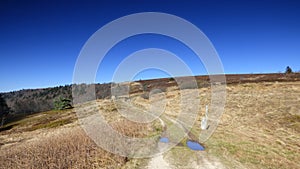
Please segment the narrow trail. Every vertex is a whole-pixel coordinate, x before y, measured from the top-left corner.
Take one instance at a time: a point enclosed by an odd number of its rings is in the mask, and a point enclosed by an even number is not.
[[[153,169],[209,169],[221,169],[226,168],[219,160],[204,151],[193,151],[186,147],[179,147],[175,146],[175,147],[168,151],[164,153],[158,155],[151,158],[147,165],[142,168]],[[170,118],[165,115],[161,116],[157,116],[146,111],[141,107],[132,107],[127,104],[123,101],[119,101],[118,103],[128,110],[132,112],[143,112],[144,115],[149,115],[157,118],[160,122],[164,131],[167,129],[167,121],[171,122],[183,130],[183,131],[188,132],[187,128],[184,123],[184,122]],[[166,143],[158,142],[157,147],[159,150],[163,150],[159,147],[165,147],[165,144],[172,144],[170,143]],[[197,140],[197,137],[189,133],[188,135],[189,139],[193,140]]]
[[[147,169],[171,169],[168,162],[165,161],[162,154],[158,156],[152,158],[147,167]]]
[[[151,158],[146,168],[149,169],[225,169],[226,167],[216,158],[210,155],[206,152],[201,151],[193,151],[186,148],[185,149],[181,148],[174,148],[174,150],[171,150],[167,152]]]

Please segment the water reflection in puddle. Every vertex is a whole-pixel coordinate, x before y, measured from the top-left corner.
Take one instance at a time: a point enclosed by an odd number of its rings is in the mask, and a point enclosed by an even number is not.
[[[162,137],[162,139],[161,137],[159,141],[164,143],[168,143],[169,141],[170,140],[166,137]]]
[[[187,143],[187,147],[188,147],[193,150],[197,150],[204,151],[205,148],[200,144],[196,142],[188,140]]]

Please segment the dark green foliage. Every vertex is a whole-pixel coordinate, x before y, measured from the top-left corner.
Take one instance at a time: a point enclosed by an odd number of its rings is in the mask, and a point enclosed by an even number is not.
[[[287,65],[285,73],[288,74],[293,73],[292,69],[288,66]]]
[[[72,94],[72,86],[73,88],[73,92],[78,95],[85,95],[90,89],[94,88],[96,93],[96,99],[110,98],[111,92],[111,84],[109,83],[107,84],[100,84],[90,85],[86,84],[76,85],[76,84],[40,89],[29,89],[4,93],[2,93],[3,98],[5,98],[7,105],[12,109],[14,113],[13,115],[24,115],[36,113],[45,111],[54,110],[54,100],[60,97],[73,99]]]
[[[7,103],[8,106],[12,109],[14,113],[13,115],[24,115],[41,112],[46,111],[48,111],[54,109],[54,105],[53,100],[61,96],[65,98],[72,98],[71,85],[64,85],[66,86],[61,86],[57,87],[41,89],[31,89],[16,91],[11,92],[7,93],[3,93],[3,97],[6,99]]]
[[[0,126],[1,128],[4,124],[5,120],[8,115],[10,111],[9,107],[7,105],[5,99],[4,101],[4,97],[3,99],[1,94],[0,97],[0,120],[1,120],[0,122]]]
[[[73,108],[71,102],[71,100],[66,98],[60,97],[58,99],[54,100],[54,108],[57,110],[61,110]]]
[[[167,80],[171,81],[174,81],[175,79],[172,77]]]

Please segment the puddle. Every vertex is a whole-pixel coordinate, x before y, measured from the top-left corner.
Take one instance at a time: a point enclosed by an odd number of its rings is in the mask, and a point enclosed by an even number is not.
[[[169,141],[170,140],[166,137],[162,137],[162,139],[161,137],[159,141],[164,143],[168,143]]]
[[[204,151],[205,148],[200,144],[199,143],[188,140],[187,143],[187,147],[188,147],[193,150],[197,150]]]

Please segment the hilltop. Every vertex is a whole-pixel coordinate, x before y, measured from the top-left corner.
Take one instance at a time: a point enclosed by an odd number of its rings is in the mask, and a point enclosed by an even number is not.
[[[225,109],[217,129],[211,138],[204,143],[205,151],[192,151],[186,147],[186,140],[191,139],[196,140],[201,132],[200,125],[205,105],[210,105],[211,99],[211,90],[208,76],[196,76],[199,89],[187,88],[182,91],[190,94],[197,90],[200,94],[200,107],[199,114],[192,129],[186,137],[172,149],[154,158],[133,159],[120,156],[108,152],[98,147],[86,134],[80,127],[76,114],[75,109],[63,110],[54,110],[32,114],[20,119],[16,119],[8,122],[0,133],[0,158],[1,168],[16,168],[20,167],[37,168],[45,167],[54,168],[146,168],[155,167],[157,163],[162,166],[172,168],[290,168],[299,168],[300,155],[300,111],[300,74],[250,74],[246,75],[226,75],[227,80]],[[112,102],[110,95],[77,106],[88,113],[101,113],[107,122],[116,130],[129,137],[143,137],[154,136],[159,138],[173,123],[180,129],[180,125],[172,121],[178,116],[180,93],[173,78],[166,78],[162,79],[143,80],[132,83],[131,94],[131,101],[139,107],[137,111],[145,110],[150,101],[147,94],[152,89],[161,88],[169,102],[160,118],[164,121],[165,126],[157,119],[149,123],[136,123],[126,119],[118,113],[118,108],[123,102]],[[161,102],[159,94],[155,96],[157,102]],[[5,99],[10,99],[7,94]],[[136,109],[127,108],[132,111]],[[106,135],[104,139],[110,136]],[[39,89],[38,91],[47,89]]]
[[[54,108],[53,101],[58,98],[61,97],[72,99],[72,85],[61,86],[41,89],[26,89],[18,91],[7,92],[2,94],[6,101],[9,107],[11,107],[15,114],[30,114],[39,112],[52,110]],[[230,74],[226,75],[226,84],[245,83],[270,82],[278,81],[276,82],[289,81],[296,81],[300,80],[300,73],[284,74],[286,73],[276,73],[272,74]],[[151,90],[157,88],[164,90],[169,87],[176,86],[177,84],[174,78],[163,78],[159,79],[143,80],[136,81],[141,85],[136,88],[131,88],[130,92],[132,93],[145,91],[146,92]],[[93,84],[93,88],[95,86],[96,98],[99,99],[111,98],[111,87],[113,83],[106,83],[104,84]],[[210,85],[209,76],[195,76],[199,88],[206,87]],[[88,84],[79,84],[84,85],[88,86]]]

